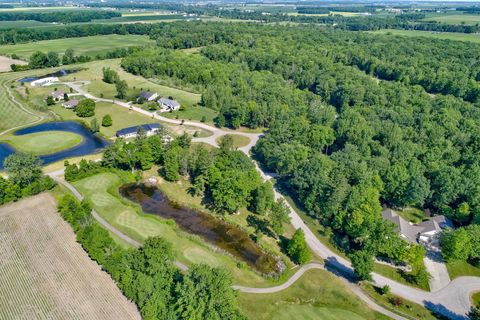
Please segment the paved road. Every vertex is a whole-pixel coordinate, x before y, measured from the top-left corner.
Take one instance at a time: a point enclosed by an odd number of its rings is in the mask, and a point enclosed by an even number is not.
[[[428,292],[398,283],[393,280],[376,273],[372,273],[373,280],[377,285],[382,286],[387,285],[391,288],[391,292],[404,298],[422,304],[428,308],[436,311],[443,315],[452,319],[466,319],[465,315],[471,307],[470,296],[473,291],[480,291],[480,277],[460,277],[448,283],[448,285],[434,292]],[[304,231],[307,242],[312,251],[325,260],[328,266],[332,266],[344,274],[349,275],[353,274],[353,270],[349,261],[331,251],[328,247],[321,243],[318,239],[302,220],[296,211],[289,204],[291,223],[296,229],[300,228]],[[261,134],[253,134],[238,132],[232,132],[213,127],[202,123],[175,120],[166,118],[155,113],[154,117],[159,120],[178,125],[186,125],[198,127],[209,131],[213,133],[211,137],[196,139],[195,141],[208,143],[217,147],[216,138],[226,134],[236,134],[246,136],[252,140],[249,145],[240,149],[248,155],[250,150],[260,138]],[[86,97],[99,101],[112,102],[118,105],[152,117],[151,113],[140,108],[134,107],[127,103],[119,101],[107,99],[101,99],[91,95],[80,87],[87,82],[64,83]],[[257,165],[256,166],[258,171],[264,179],[271,179],[273,175],[265,172]],[[275,188],[275,198],[283,198],[283,196]],[[360,294],[356,292],[360,298]]]

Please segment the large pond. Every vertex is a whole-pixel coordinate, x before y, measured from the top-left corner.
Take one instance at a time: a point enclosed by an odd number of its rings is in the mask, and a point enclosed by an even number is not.
[[[40,156],[43,164],[47,164],[68,158],[82,156],[98,152],[103,148],[108,145],[107,141],[91,133],[89,129],[77,122],[69,121],[58,121],[54,122],[48,122],[18,130],[13,135],[26,135],[39,132],[54,131],[62,131],[74,133],[79,135],[83,138],[81,143],[71,148],[54,153]],[[3,168],[4,159],[11,154],[15,153],[15,149],[5,143],[0,143],[0,169]]]
[[[283,268],[283,262],[271,255],[265,252],[241,229],[217,218],[213,215],[177,205],[175,203],[171,203],[159,189],[155,187],[148,187],[143,184],[132,183],[121,186],[119,191],[122,196],[136,203],[140,204],[144,212],[157,215],[163,218],[172,219],[185,231],[200,236],[209,242],[238,258],[248,263],[251,267],[264,274],[268,274],[272,275],[281,272]]]
[[[63,69],[52,73],[47,74],[40,76],[28,76],[17,80],[18,82],[27,83],[31,82],[35,80],[41,79],[49,77],[60,77],[77,72],[80,70],[78,69],[73,69],[67,70]]]

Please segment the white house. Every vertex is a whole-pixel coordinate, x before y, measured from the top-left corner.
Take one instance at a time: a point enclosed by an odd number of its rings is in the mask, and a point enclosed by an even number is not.
[[[56,82],[59,82],[59,78],[57,77],[45,77],[47,78],[43,78],[32,81],[30,84],[35,87],[36,86],[48,86]]]
[[[158,124],[145,124],[143,125],[130,127],[122,129],[116,132],[116,136],[119,137],[127,139],[136,137],[139,129],[142,127],[148,137],[154,134],[160,129],[160,125]]]
[[[161,108],[167,111],[174,111],[179,110],[180,106],[180,104],[175,100],[163,98],[162,98],[158,100],[158,103]]]
[[[51,91],[50,96],[52,96],[55,101],[59,101],[64,99],[65,92],[61,90],[56,90],[52,92]]]

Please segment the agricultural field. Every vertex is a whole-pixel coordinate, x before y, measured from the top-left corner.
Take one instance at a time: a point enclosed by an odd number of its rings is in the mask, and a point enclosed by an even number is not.
[[[19,20],[17,21],[0,21],[0,29],[21,28],[30,28],[47,27],[54,26],[54,24],[31,20]]]
[[[239,303],[242,309],[249,318],[261,320],[274,319],[282,320],[293,319],[306,319],[311,320],[316,319],[329,320],[348,319],[355,320],[378,319],[388,319],[388,318],[371,310],[364,304],[350,291],[346,285],[330,273],[322,270],[309,270],[300,279],[287,289],[276,293],[264,294],[257,294],[239,293]]]
[[[51,51],[63,54],[67,48],[73,49],[76,55],[84,55],[93,56],[118,48],[123,48],[131,46],[141,46],[154,43],[148,36],[136,35],[98,35],[100,36],[95,36],[49,40],[20,44],[0,46],[0,55],[9,55],[15,54],[23,59],[27,59],[36,51],[50,52]]]
[[[6,72],[11,71],[11,65],[14,64],[21,65],[25,65],[28,63],[25,61],[15,59],[7,58],[9,57],[0,56],[0,73],[2,72]]]
[[[20,136],[12,135],[0,136],[0,141],[8,144],[20,152],[32,153],[36,155],[42,155],[49,154],[68,149],[74,147],[82,142],[82,136],[70,132],[60,131],[47,131],[45,132],[41,132],[24,135],[18,135]]]
[[[434,15],[427,17],[422,20],[427,21],[434,21],[442,23],[451,24],[456,24],[475,25],[480,23],[480,15],[476,14],[440,14],[438,15]]]
[[[52,196],[45,193],[40,195],[23,200],[11,205],[0,207],[0,293],[0,319],[104,319],[109,320],[126,319],[141,319],[135,306],[125,298],[112,280],[86,253],[76,241],[75,235],[68,224],[57,213],[56,204]]]
[[[385,29],[381,30],[371,32],[373,33],[380,34],[385,34],[394,36],[423,37],[427,37],[431,38],[448,40],[461,41],[467,41],[476,43],[480,43],[480,35],[476,34],[456,33],[452,32],[448,32],[444,33],[427,31],[409,30]]]

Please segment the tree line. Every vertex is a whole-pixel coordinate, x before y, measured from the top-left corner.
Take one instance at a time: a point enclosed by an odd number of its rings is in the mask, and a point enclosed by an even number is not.
[[[116,17],[121,17],[121,13],[113,11],[99,10],[69,10],[67,11],[36,12],[23,12],[19,11],[15,12],[0,12],[0,21],[9,21],[32,20],[49,23],[53,22],[64,23],[85,22],[89,22],[96,19],[110,19]]]

